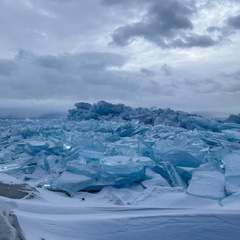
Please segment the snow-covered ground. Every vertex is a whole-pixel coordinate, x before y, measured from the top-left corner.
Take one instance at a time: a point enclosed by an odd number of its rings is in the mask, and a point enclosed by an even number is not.
[[[126,204],[126,200],[139,199],[140,189],[125,190],[119,191],[113,188],[109,188],[102,192],[94,194],[82,193],[74,198],[70,198],[62,193],[51,192],[41,188],[38,196],[42,198],[15,200],[3,198],[0,201],[11,207],[13,212],[17,215],[19,223],[27,240],[38,240],[42,239],[49,240],[68,240],[79,239],[83,240],[112,239],[118,240],[127,239],[146,239],[150,240],[161,239],[171,240],[173,239],[184,240],[189,239],[196,240],[211,239],[226,240],[238,240],[240,235],[240,203],[236,200],[221,205],[218,201],[190,196],[180,191],[175,191],[166,192],[162,195],[157,192],[153,191],[148,200],[145,198],[132,205]]]

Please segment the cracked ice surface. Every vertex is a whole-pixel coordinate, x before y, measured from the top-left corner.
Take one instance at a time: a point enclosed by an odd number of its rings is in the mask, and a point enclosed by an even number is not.
[[[73,195],[80,191],[98,191],[105,187],[127,188],[137,184],[150,191],[156,187],[175,188],[180,189],[191,195],[222,200],[232,194],[237,195],[240,191],[239,177],[240,173],[240,125],[237,118],[220,121],[169,110],[133,110],[119,106],[115,109],[114,105],[109,105],[108,110],[102,102],[99,106],[85,105],[77,105],[76,109],[70,113],[69,119],[74,119],[78,121],[58,119],[60,120],[0,120],[0,173],[6,173],[36,186],[56,191],[63,191]]]

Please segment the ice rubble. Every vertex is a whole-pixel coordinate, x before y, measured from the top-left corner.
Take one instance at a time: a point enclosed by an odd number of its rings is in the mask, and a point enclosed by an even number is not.
[[[224,121],[203,118],[199,116],[168,109],[154,109],[140,108],[134,109],[121,104],[111,104],[102,101],[96,104],[82,103],[75,104],[75,109],[69,110],[68,120],[61,119],[57,120],[0,120],[0,173],[6,173],[38,187],[43,187],[55,191],[63,191],[71,195],[79,191],[86,191],[93,192],[98,191],[107,186],[122,188],[129,187],[134,184],[139,184],[145,189],[157,187],[168,188],[180,188],[191,195],[221,200],[230,195],[240,193],[240,125],[238,121],[238,114]]]
[[[92,105],[88,103],[80,102],[75,104],[75,108],[69,110],[68,119],[73,120],[87,120],[91,119],[100,120],[125,120],[129,121],[133,120],[137,120],[145,124],[163,124],[178,127],[182,127],[187,129],[192,130],[196,128],[202,130],[209,130],[218,131],[219,121],[212,119],[207,119],[202,117],[195,114],[190,114],[185,112],[179,111],[175,111],[168,108],[167,109],[147,108],[134,108],[127,106],[123,104],[114,104],[103,101],[97,103]],[[236,115],[231,115],[228,122],[233,122],[239,123],[240,116]],[[128,127],[126,131],[130,132],[134,130]]]

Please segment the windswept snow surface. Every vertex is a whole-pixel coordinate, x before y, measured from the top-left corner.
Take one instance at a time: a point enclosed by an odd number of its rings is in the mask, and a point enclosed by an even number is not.
[[[17,216],[21,227],[27,239],[84,239],[157,239],[225,239],[240,239],[240,132],[239,115],[231,116],[225,121],[204,118],[199,116],[171,110],[132,108],[121,105],[115,105],[103,102],[94,105],[82,103],[76,104],[76,108],[69,112],[69,120],[0,120],[0,181],[3,185],[9,183],[10,187],[17,184],[30,184],[29,190],[37,188],[31,199],[12,200],[1,196],[0,203],[7,204]]]
[[[194,197],[185,196],[179,192],[162,194],[164,196],[160,196],[159,192],[153,192],[151,196],[147,195],[151,201],[145,199],[134,206],[118,205],[123,197],[123,193],[119,193],[116,189],[109,189],[103,193],[99,193],[93,196],[86,194],[72,198],[56,193],[46,192],[48,191],[43,189],[39,191],[42,199],[22,200],[15,201],[15,207],[14,211],[17,216],[26,238],[32,240],[47,239],[52,240],[56,239],[60,240],[75,239],[90,240],[94,239],[98,240],[114,239],[118,240],[129,239],[147,239],[152,240],[160,238],[170,240],[174,239],[183,240],[187,239],[198,240],[206,239],[235,240],[239,239],[240,212],[239,208],[225,208],[221,207],[215,202]],[[136,197],[137,189],[128,192],[128,197]],[[195,203],[195,207],[191,204]],[[84,195],[85,200],[82,200]]]

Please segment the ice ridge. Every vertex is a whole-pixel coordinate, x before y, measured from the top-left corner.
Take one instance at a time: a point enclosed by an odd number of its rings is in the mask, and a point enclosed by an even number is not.
[[[0,120],[0,173],[9,174],[33,185],[55,191],[62,191],[74,196],[78,191],[87,191],[91,192],[98,191],[107,186],[112,186],[118,188],[126,188],[136,184],[140,185],[145,189],[153,186],[179,188],[183,189],[187,194],[216,199],[223,199],[232,194],[237,194],[240,190],[240,125],[237,117],[230,117],[224,121],[203,118],[199,116],[171,110],[150,109],[142,108],[134,109],[120,104],[116,105],[104,102],[100,102],[96,104],[82,103],[75,104],[75,108],[69,111],[68,120],[61,119],[55,120]]]

